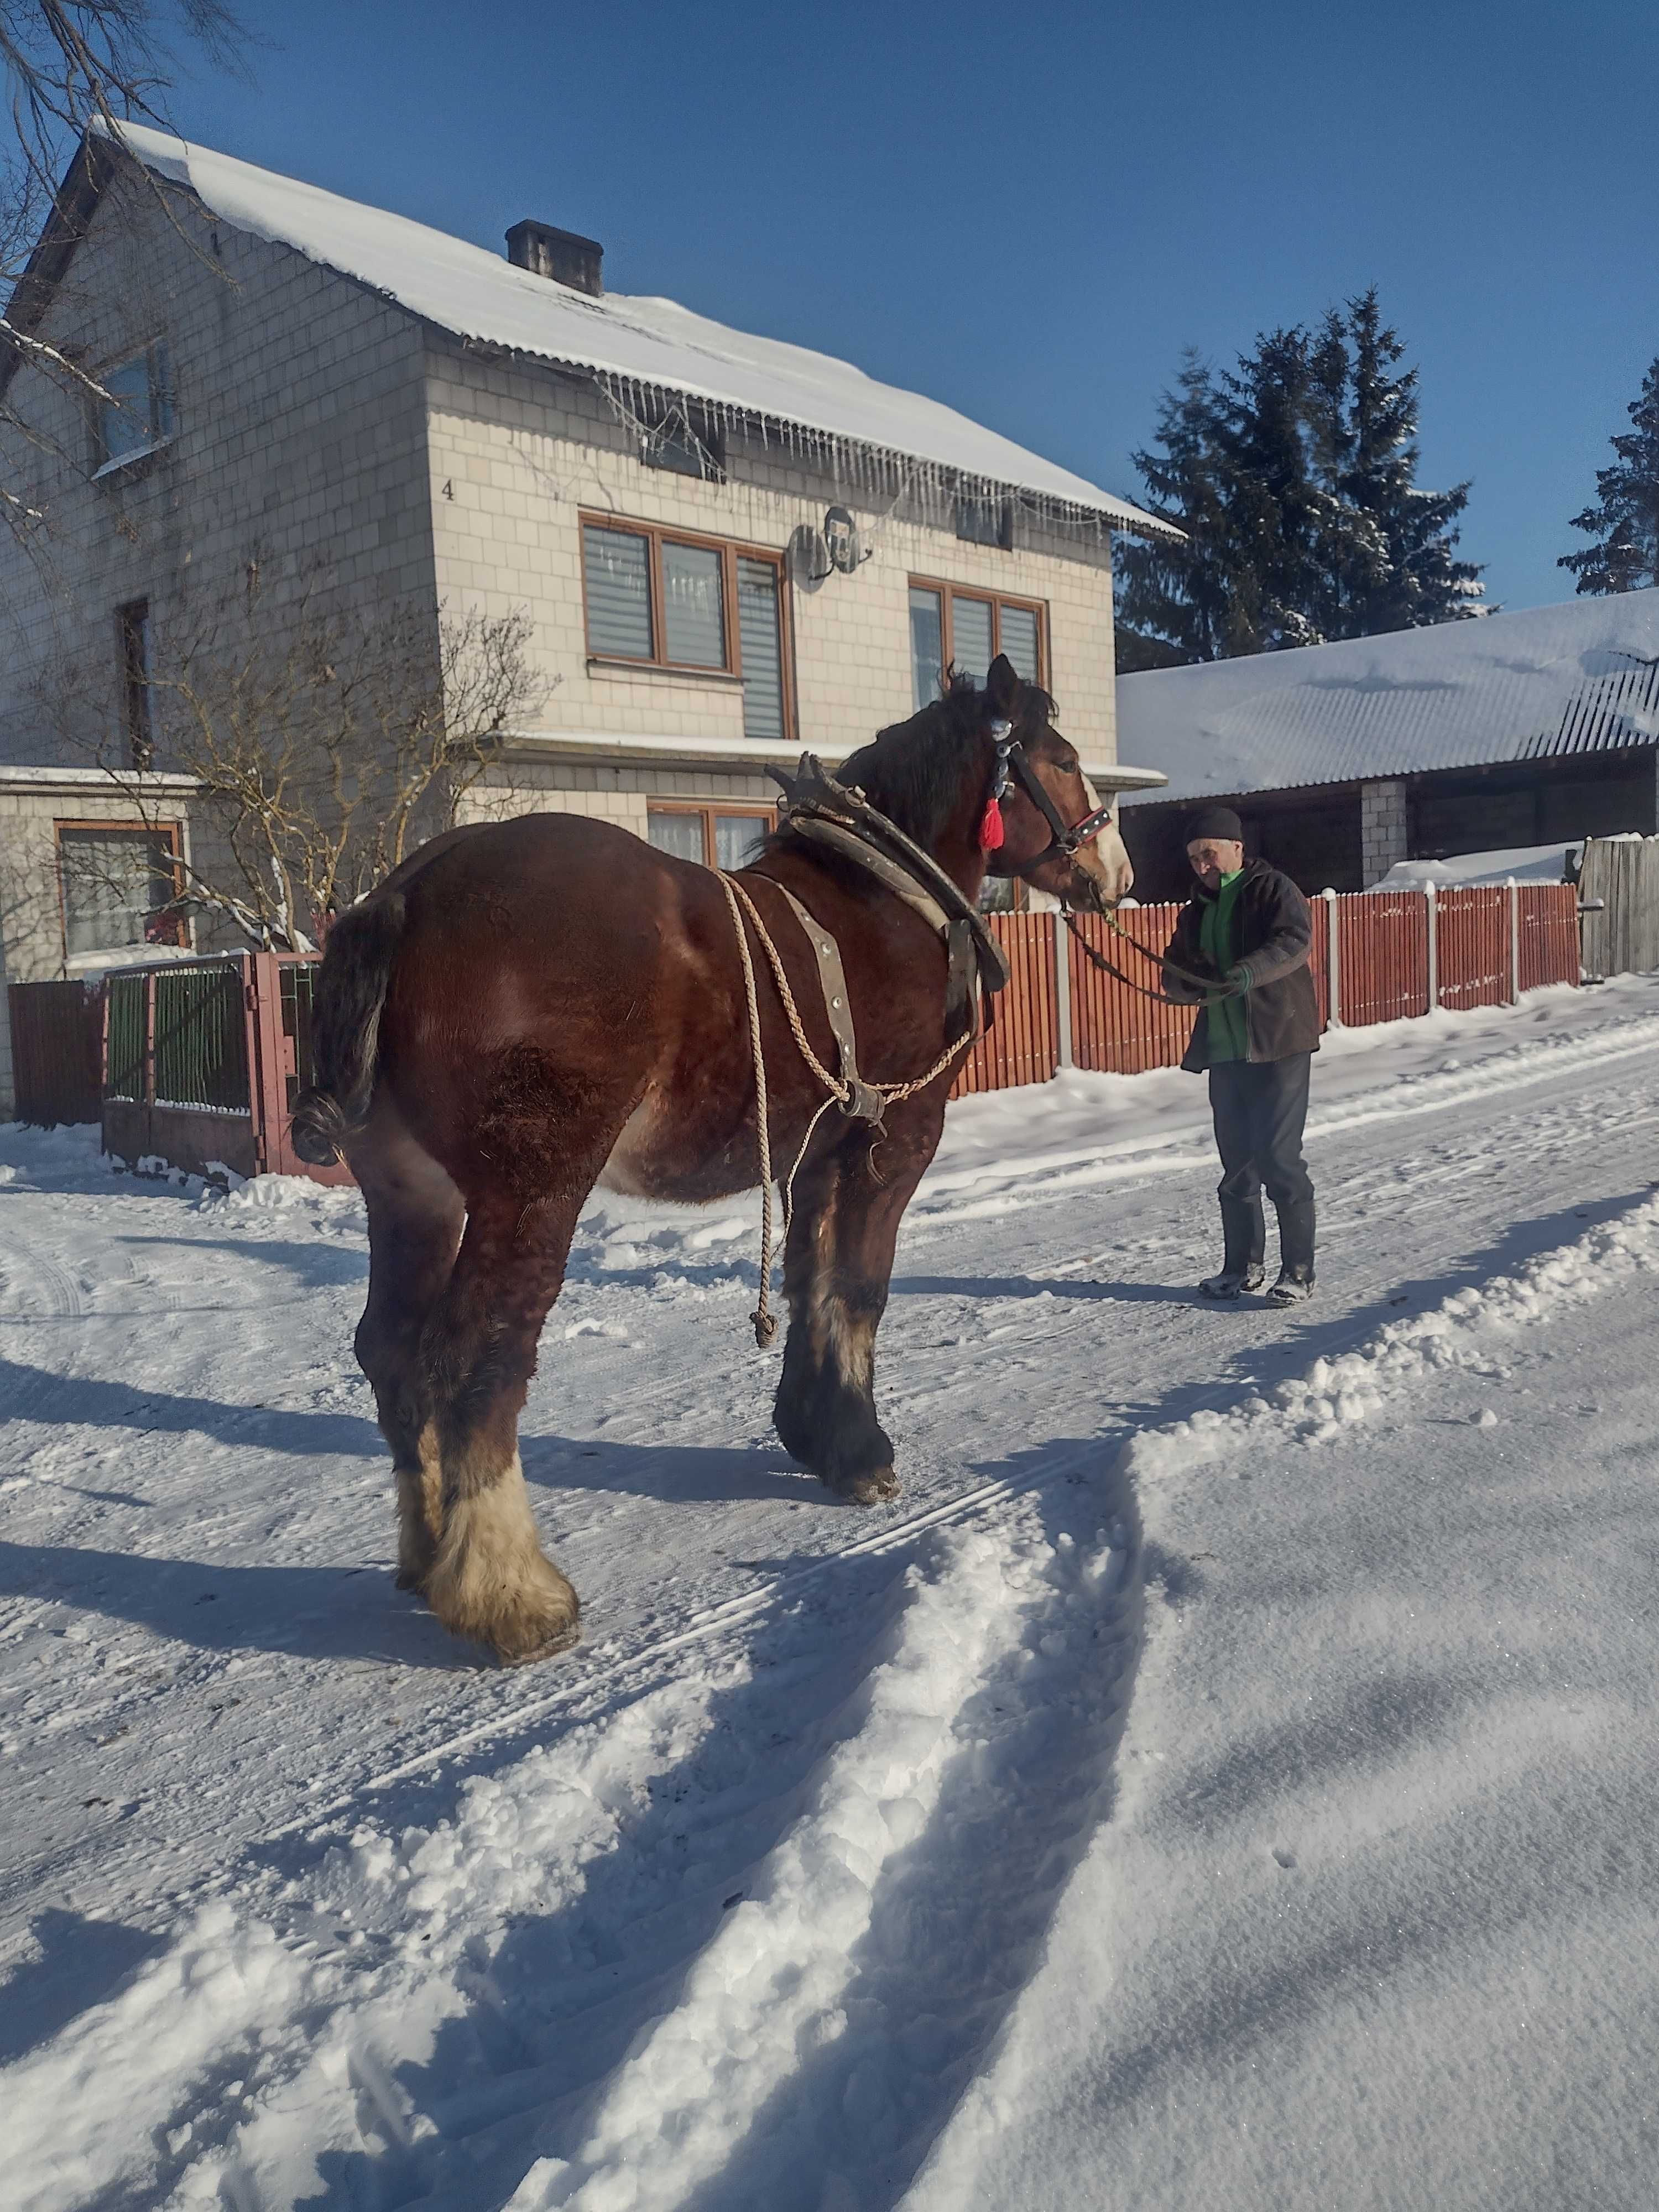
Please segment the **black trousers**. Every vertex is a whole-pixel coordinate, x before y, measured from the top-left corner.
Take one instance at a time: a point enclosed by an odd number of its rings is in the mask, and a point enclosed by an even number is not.
[[[1314,1188],[1302,1152],[1312,1054],[1302,1053],[1269,1062],[1223,1061],[1207,1071],[1215,1134],[1224,1175],[1218,1188],[1224,1224],[1225,1269],[1235,1272],[1263,1263],[1266,1230],[1261,1196],[1264,1186],[1274,1206],[1279,1223],[1281,1265],[1311,1278],[1315,1248]]]

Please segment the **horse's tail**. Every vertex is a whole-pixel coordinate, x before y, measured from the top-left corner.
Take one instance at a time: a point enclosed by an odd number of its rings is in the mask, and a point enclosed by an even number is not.
[[[374,1085],[380,1016],[405,922],[405,901],[401,891],[382,890],[339,915],[330,929],[313,1007],[313,1084],[300,1096],[292,1119],[292,1147],[301,1158],[318,1165],[329,1165],[342,1157],[343,1141],[366,1121]]]

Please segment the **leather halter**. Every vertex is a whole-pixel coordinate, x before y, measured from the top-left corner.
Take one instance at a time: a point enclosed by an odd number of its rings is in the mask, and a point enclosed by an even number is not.
[[[1021,866],[1022,871],[1041,865],[1056,854],[1071,860],[1080,846],[1094,839],[1113,820],[1114,809],[1109,803],[1097,807],[1075,824],[1067,825],[1030,762],[1021,741],[1012,738],[1010,726],[1003,722],[992,725],[998,751],[998,772],[992,795],[1000,799],[1011,775],[1052,830],[1050,844]]]

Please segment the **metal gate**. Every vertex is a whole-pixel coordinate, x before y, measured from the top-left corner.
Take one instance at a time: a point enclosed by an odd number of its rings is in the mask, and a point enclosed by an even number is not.
[[[232,956],[220,960],[182,962],[122,971],[107,979],[102,1138],[106,1151],[135,1164],[151,1157],[200,1174],[219,1166],[246,1176],[261,1170],[253,1109],[249,956]]]

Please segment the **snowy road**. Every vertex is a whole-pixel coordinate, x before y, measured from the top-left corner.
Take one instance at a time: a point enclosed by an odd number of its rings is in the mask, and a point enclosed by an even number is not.
[[[879,1379],[907,1495],[873,1516],[836,1507],[777,1450],[766,1418],[774,1364],[752,1351],[753,1212],[677,1216],[609,1200],[586,1217],[526,1418],[524,1459],[544,1528],[585,1598],[587,1643],[556,1668],[486,1671],[391,1586],[390,1476],[349,1349],[367,1261],[356,1199],[278,1182],[221,1197],[111,1176],[77,1139],[0,1133],[0,1742],[11,1788],[0,1901],[0,2105],[22,2120],[10,2178],[24,2206],[732,2207],[1635,2205],[1650,2201],[1655,2137],[1653,1588],[1659,988],[1637,982],[1340,1038],[1316,1066],[1311,1157],[1324,1212],[1320,1300],[1301,1313],[1200,1310],[1188,1285],[1212,1261],[1213,1164],[1191,1078],[1077,1079],[959,1108],[902,1240]]]

